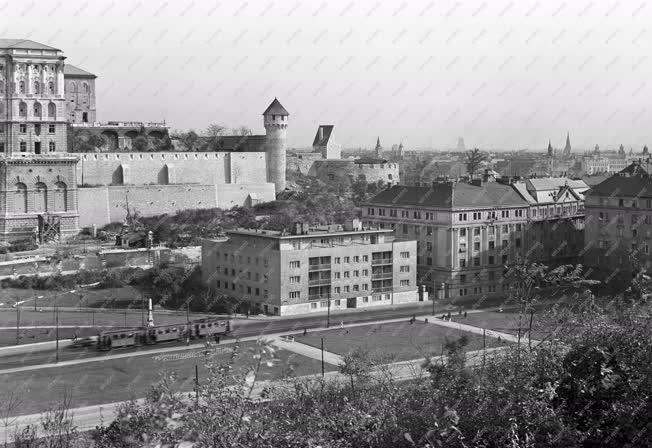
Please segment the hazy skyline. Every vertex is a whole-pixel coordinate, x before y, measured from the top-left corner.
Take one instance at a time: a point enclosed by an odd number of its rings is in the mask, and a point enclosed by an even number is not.
[[[319,124],[335,124],[337,141],[346,146],[373,146],[378,136],[386,149],[403,140],[406,149],[417,147],[454,148],[461,135],[467,147],[544,150],[550,138],[554,147],[563,148],[568,130],[574,150],[593,148],[596,143],[605,150],[622,144],[639,152],[644,144],[652,144],[648,131],[651,114],[649,110],[652,36],[646,27],[652,18],[652,7],[644,2],[584,1],[328,1],[129,1],[96,0],[77,3],[49,0],[29,3],[12,1],[0,6],[4,26],[0,38],[27,38],[63,49],[69,63],[96,74],[98,120],[166,121],[174,129],[203,129],[211,122],[232,126],[247,125],[256,133],[263,133],[261,113],[276,96],[290,112],[289,146],[309,146]]]

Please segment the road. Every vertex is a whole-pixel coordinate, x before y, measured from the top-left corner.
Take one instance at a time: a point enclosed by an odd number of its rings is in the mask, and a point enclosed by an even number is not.
[[[272,317],[265,319],[240,319],[234,320],[233,331],[229,339],[268,335],[278,333],[302,332],[304,328],[309,330],[326,328],[329,316],[321,314],[293,317]],[[404,306],[386,307],[377,309],[349,311],[336,315],[332,313],[330,321],[332,326],[339,326],[341,321],[346,324],[378,321],[399,318],[409,318],[416,314],[424,314],[432,310],[432,305],[428,303]],[[60,349],[59,356],[59,361],[68,361],[86,358],[106,359],[106,357],[116,353],[126,353],[151,352],[162,347],[185,347],[185,342],[169,342],[155,347],[147,346],[117,350],[110,352],[100,352],[95,347],[79,348],[68,348]],[[53,363],[56,357],[55,350],[0,357],[0,370],[19,367]],[[439,305],[436,310],[438,315],[449,309]],[[193,349],[198,347],[193,342]]]

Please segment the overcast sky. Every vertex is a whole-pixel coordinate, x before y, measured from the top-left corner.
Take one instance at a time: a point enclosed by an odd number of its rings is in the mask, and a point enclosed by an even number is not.
[[[231,126],[246,125],[263,134],[261,113],[276,95],[290,113],[289,145],[309,147],[319,124],[334,124],[337,140],[346,146],[373,146],[378,135],[386,148],[402,140],[407,148],[425,147],[450,148],[463,136],[467,147],[543,150],[551,138],[554,147],[563,147],[567,130],[575,149],[624,145],[638,150],[651,139],[652,5],[640,0],[482,0],[306,1],[104,0],[78,1],[41,0],[0,2],[0,37],[28,38],[63,49],[69,62],[97,75],[97,112],[99,120],[165,120],[174,129],[204,129],[211,121]]]

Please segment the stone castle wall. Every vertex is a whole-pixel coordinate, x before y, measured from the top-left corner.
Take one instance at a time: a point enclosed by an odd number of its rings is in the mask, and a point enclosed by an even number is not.
[[[350,160],[327,160],[323,159],[314,161],[309,174],[318,178],[326,182],[338,179],[343,180],[347,179],[353,181],[365,180],[368,183],[374,183],[380,181],[387,183],[395,184],[399,183],[399,164],[395,163],[373,164],[357,164]]]
[[[77,179],[80,184],[92,186],[103,185],[193,184],[224,184],[228,183],[249,184],[258,184],[266,182],[266,154],[262,152],[185,152],[179,153],[164,152],[160,153],[83,153],[77,166]]]
[[[300,153],[302,154],[290,155],[289,153],[286,160],[287,164],[287,172],[300,172],[301,174],[308,175],[311,168],[316,160],[321,160],[323,156],[319,153]]]
[[[234,206],[241,206],[246,203],[250,195],[255,196],[262,201],[273,201],[275,197],[274,183],[260,183],[250,184],[156,185],[104,186],[78,189],[79,203],[79,223],[81,227],[89,227],[93,225],[100,227],[112,222],[122,222],[126,214],[126,204],[128,199],[130,209],[145,217],[166,214],[174,214],[179,211],[189,209],[230,208]]]

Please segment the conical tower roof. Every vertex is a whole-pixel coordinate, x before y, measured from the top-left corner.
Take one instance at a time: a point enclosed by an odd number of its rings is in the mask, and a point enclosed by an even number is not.
[[[275,98],[272,102],[268,107],[263,113],[263,115],[276,115],[289,116],[289,112],[284,108],[277,98]]]

